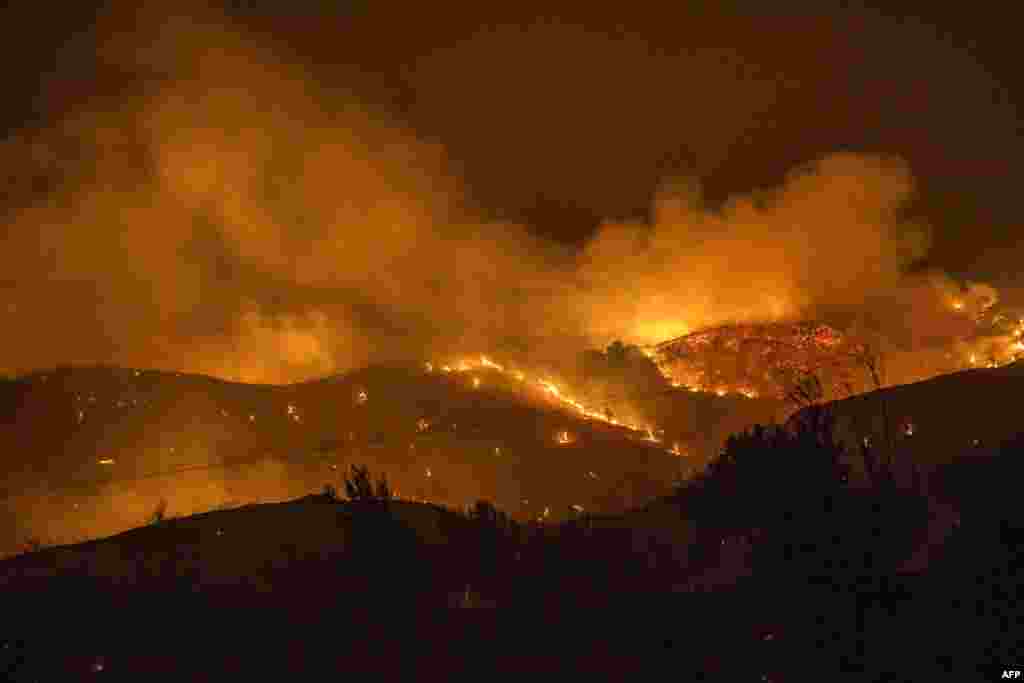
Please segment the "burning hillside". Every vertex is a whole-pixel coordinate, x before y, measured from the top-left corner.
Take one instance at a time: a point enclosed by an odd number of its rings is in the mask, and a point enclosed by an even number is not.
[[[855,392],[861,389],[863,382],[858,375],[858,368],[866,352],[863,346],[852,342],[839,331],[827,325],[809,322],[797,323],[736,324],[707,329],[661,343],[648,350],[673,385],[720,394],[740,394],[752,398],[757,396],[785,398],[787,382],[797,374],[819,374],[823,384],[835,391]]]
[[[552,383],[480,358],[447,368],[433,364],[377,366],[323,380],[287,386],[243,385],[200,376],[109,368],[69,368],[37,374],[4,385],[0,397],[0,443],[11,456],[3,462],[4,489],[0,503],[0,552],[29,537],[71,539],[112,533],[143,522],[164,498],[171,514],[193,513],[224,504],[281,500],[317,491],[356,463],[386,476],[400,498],[461,506],[486,498],[520,518],[572,516],[572,505],[589,512],[625,510],[667,490],[689,463],[673,443],[660,443],[655,432],[589,412]]]
[[[972,311],[962,299],[950,299],[950,311],[967,323],[957,334],[914,342],[911,349],[901,348],[890,339],[848,331],[815,321],[732,324],[708,328],[646,347],[644,352],[652,359],[673,386],[723,395],[737,394],[752,398],[757,396],[784,399],[801,377],[816,376],[821,382],[824,400],[842,398],[891,384],[905,384],[971,367],[1000,367],[1024,357],[1024,317],[986,302]]]

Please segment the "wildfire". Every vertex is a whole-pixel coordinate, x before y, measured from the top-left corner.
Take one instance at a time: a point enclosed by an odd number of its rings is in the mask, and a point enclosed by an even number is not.
[[[480,363],[482,366],[497,370],[504,373],[504,367],[492,361],[481,354],[480,359]]]
[[[953,300],[952,305],[953,309],[957,311],[962,311],[964,307],[964,305],[963,301],[959,300]]]
[[[472,383],[475,390],[476,389],[480,387],[481,383],[481,379],[477,377],[473,377]]]
[[[680,445],[678,442],[674,442],[669,452],[677,456],[683,456],[684,454],[680,447]]]
[[[104,465],[110,465],[114,464],[114,460],[109,458],[105,458],[98,461],[99,464]]]
[[[564,445],[571,443],[573,440],[568,430],[562,430],[557,433],[556,440],[559,444]]]
[[[441,366],[443,372],[465,372],[485,368],[511,375],[521,382],[528,382],[535,385],[545,393],[566,408],[572,409],[575,413],[587,419],[598,420],[614,426],[622,426],[634,432],[641,434],[648,430],[634,424],[622,423],[615,418],[601,413],[568,396],[553,382],[547,379],[530,380],[522,370],[511,370],[481,354],[476,362],[466,360],[462,360],[457,363],[454,369],[448,365]],[[473,384],[475,388],[479,387],[480,378],[473,378]]]

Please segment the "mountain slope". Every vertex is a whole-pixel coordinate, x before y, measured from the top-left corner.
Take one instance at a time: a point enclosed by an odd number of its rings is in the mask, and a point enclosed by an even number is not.
[[[342,475],[352,463],[368,465],[374,475],[386,475],[400,496],[463,505],[484,497],[523,519],[547,513],[551,519],[570,517],[569,505],[609,512],[625,509],[666,491],[679,472],[680,459],[632,431],[581,417],[504,374],[484,369],[474,373],[429,373],[419,366],[372,367],[345,375],[291,386],[241,385],[201,376],[103,367],[66,369],[33,375],[3,387],[0,435],[4,487],[0,526],[4,549],[32,535],[50,541],[107,535],[143,523],[163,498],[171,515],[187,514],[224,504],[290,499],[318,490],[328,481],[340,487]]]

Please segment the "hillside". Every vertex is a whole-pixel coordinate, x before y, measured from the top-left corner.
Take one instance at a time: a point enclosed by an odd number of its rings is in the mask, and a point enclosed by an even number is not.
[[[375,474],[384,474],[401,498],[430,500],[458,507],[486,498],[522,520],[545,515],[552,520],[568,518],[572,504],[590,511],[618,512],[666,492],[687,462],[641,434],[596,420],[589,420],[506,375],[484,368],[471,374],[427,372],[421,366],[373,367],[342,376],[288,386],[244,385],[201,376],[103,367],[61,369],[5,384],[0,398],[3,498],[0,514],[0,546],[8,552],[29,537],[57,543],[106,535],[144,523],[163,499],[171,515],[193,514],[225,505],[289,499],[320,490],[325,483],[340,484],[340,474],[353,464],[367,465]]]
[[[1024,362],[1019,361],[1002,367],[966,370],[910,384],[895,386],[825,404],[836,416],[836,434],[848,448],[855,453],[866,436],[878,445],[884,443],[886,415],[897,457],[928,468],[948,463],[965,454],[987,452],[1024,430],[1019,413],[1019,398],[1024,392]],[[796,420],[807,413],[799,413],[792,418]],[[859,465],[855,457],[851,464]]]

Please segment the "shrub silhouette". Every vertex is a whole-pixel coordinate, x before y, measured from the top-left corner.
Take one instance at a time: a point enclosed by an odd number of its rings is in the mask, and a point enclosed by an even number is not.
[[[891,467],[873,466],[873,478],[866,489],[852,488],[842,446],[834,440],[833,416],[825,409],[814,405],[787,429],[759,426],[728,439],[722,454],[696,479],[679,493],[684,514],[698,523],[697,564],[715,562],[722,542],[729,537],[742,536],[752,541],[751,568],[755,576],[764,580],[853,586],[871,582],[896,570],[912,551],[928,520],[928,504],[920,489],[898,484]]]
[[[376,487],[372,483],[368,468],[364,466],[352,465],[350,476],[345,478],[345,490],[349,499],[356,502],[386,502],[392,499],[392,493],[385,477],[381,477],[377,482]]]

